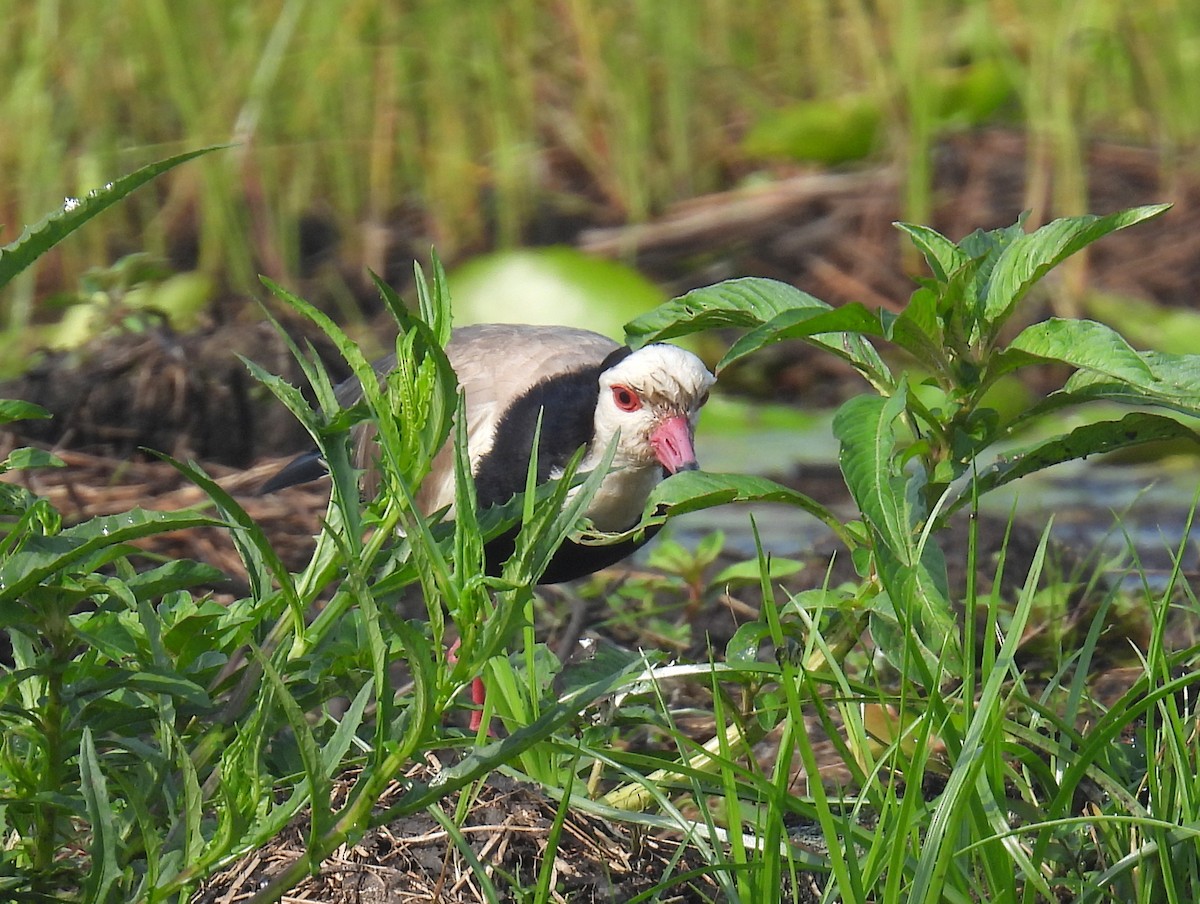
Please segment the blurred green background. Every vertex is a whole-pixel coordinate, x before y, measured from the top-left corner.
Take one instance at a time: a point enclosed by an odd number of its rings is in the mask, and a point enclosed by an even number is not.
[[[257,273],[296,285],[353,317],[359,297],[354,285],[367,267],[399,279],[434,246],[451,264],[495,247],[570,242],[581,227],[644,221],[680,200],[805,168],[893,165],[907,220],[929,219],[934,143],[951,131],[998,125],[1024,135],[1026,191],[1034,217],[1087,212],[1086,142],[1103,138],[1156,148],[1160,181],[1141,202],[1172,200],[1170,187],[1195,167],[1200,105],[1200,5],[1191,0],[956,0],[478,0],[474,2],[350,0],[102,0],[1,0],[0,44],[0,245],[72,197],[157,158],[204,145],[231,142],[235,146],[170,173],[66,242],[0,296],[0,320],[10,338],[8,365],[46,337],[28,328],[58,319],[89,277],[135,251],[187,278],[172,285],[186,326],[211,299],[230,293],[260,295]],[[101,279],[130,281],[137,267]]]

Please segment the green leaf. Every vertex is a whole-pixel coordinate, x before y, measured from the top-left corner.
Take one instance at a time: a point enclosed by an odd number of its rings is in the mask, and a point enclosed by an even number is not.
[[[982,318],[989,335],[994,336],[1029,289],[1048,272],[1064,260],[1105,235],[1161,215],[1171,205],[1159,204],[1135,208],[1102,217],[1091,215],[1064,218],[1052,221],[1034,232],[1017,238],[1002,252],[991,273],[983,301]]]
[[[839,459],[846,482],[874,537],[874,562],[892,605],[897,611],[896,624],[908,628],[899,638],[914,637],[930,681],[940,681],[939,666],[944,663],[953,669],[960,659],[948,593],[945,562],[940,550],[931,538],[920,535],[926,514],[919,492],[912,491],[920,476],[909,479],[901,469],[894,424],[905,408],[907,388],[902,380],[898,393],[890,398],[863,395],[847,401],[834,416],[833,430],[841,445]],[[908,643],[888,644],[888,648],[901,658],[896,664],[903,669],[912,664],[907,659]]]
[[[182,463],[165,454],[154,452],[156,456],[171,465],[204,492],[227,520],[223,522],[212,522],[238,527],[229,533],[244,565],[256,599],[261,600],[271,594],[270,578],[274,576],[288,605],[296,615],[298,625],[303,623],[303,607],[298,597],[296,587],[288,571],[261,527],[228,492],[193,463]]]
[[[1063,462],[1153,442],[1186,439],[1200,444],[1200,434],[1171,418],[1148,413],[1134,412],[1117,421],[1105,421],[1083,425],[1064,435],[1042,442],[1022,451],[1000,457],[976,478],[975,485],[980,495],[1025,476]],[[945,511],[946,516],[971,500],[970,491],[965,493]]]
[[[102,902],[108,899],[109,890],[121,873],[117,858],[118,835],[112,805],[93,741],[91,728],[84,726],[79,757],[81,786],[91,830],[90,860],[91,866],[85,883],[84,900],[90,902]]]
[[[758,665],[759,661],[758,654],[761,644],[770,637],[770,626],[764,621],[754,621],[740,625],[728,642],[726,648],[726,663],[732,668]]]
[[[820,334],[850,332],[872,335],[883,335],[883,330],[878,316],[856,302],[833,308],[806,307],[785,311],[741,337],[730,349],[716,366],[718,372],[737,360],[766,346],[788,339],[807,338]]]
[[[126,513],[96,518],[67,529],[55,536],[28,538],[21,550],[8,557],[0,567],[0,604],[19,601],[24,593],[58,571],[69,567],[93,553],[151,535],[194,527],[223,525],[222,521],[188,512],[170,512],[148,511],[136,508]],[[8,613],[0,617],[0,625],[9,623]]]
[[[914,292],[904,310],[898,316],[885,311],[879,312],[885,337],[909,353],[921,364],[944,369],[948,368],[942,325],[939,321],[937,306],[937,295],[928,288],[920,288]]]
[[[27,227],[15,241],[0,249],[0,289],[45,252],[92,218],[160,174],[194,158],[227,146],[219,145],[207,147],[177,155],[148,165],[91,192],[82,199],[69,198],[61,208],[33,226]]]
[[[831,312],[831,306],[789,284],[765,278],[749,277],[724,281],[715,285],[694,290],[659,307],[626,325],[626,339],[632,347],[715,328],[736,327],[752,329],[764,325],[785,312],[807,309]],[[890,385],[890,373],[874,348],[858,335],[839,333],[835,341],[824,341],[809,337],[811,343],[850,362],[874,385]]]
[[[1028,327],[1018,334],[1005,350],[997,354],[989,364],[987,376],[989,382],[1003,374],[1024,366],[1039,363],[1066,364],[1135,385],[1142,385],[1153,382],[1154,374],[1142,355],[1134,349],[1114,330],[1095,321],[1052,318]]]
[[[906,234],[923,255],[938,283],[945,283],[951,274],[967,263],[971,258],[952,241],[931,228],[921,225],[895,221],[894,226]]]
[[[863,515],[881,534],[889,547],[900,549],[908,546],[910,533],[917,521],[905,493],[906,480],[894,470],[896,436],[893,424],[903,411],[907,397],[907,389],[903,382],[897,393],[889,398],[865,395],[852,398],[840,407],[833,420],[833,431],[840,444],[839,460],[846,483]]]
[[[1028,412],[1023,420],[1065,407],[1091,401],[1112,401],[1135,405],[1153,405],[1200,417],[1200,355],[1179,355],[1156,352],[1144,352],[1139,354],[1148,371],[1148,377],[1136,380],[1114,380],[1109,375],[1088,370],[1078,371],[1069,378],[1061,390],[1051,394]]]
[[[47,410],[33,403],[20,400],[0,399],[0,425],[22,420],[47,419],[53,416]]]
[[[13,450],[4,461],[0,462],[0,473],[13,470],[26,470],[47,467],[65,467],[65,462],[48,451],[29,447],[22,447]]]
[[[124,582],[131,592],[139,599],[157,599],[171,592],[189,589],[200,585],[217,584],[227,581],[227,576],[218,568],[207,564],[185,559],[176,559],[152,569],[129,576]]]
[[[729,584],[754,582],[761,579],[760,569],[757,561],[745,561],[732,564],[723,569],[709,581],[710,586],[719,587]],[[769,577],[774,581],[800,572],[806,567],[804,561],[779,557],[771,557],[768,561]]]
[[[641,530],[650,525],[663,523],[672,516],[732,503],[781,503],[802,509],[829,526],[842,541],[851,547],[856,545],[855,540],[830,510],[803,494],[763,477],[698,471],[685,471],[671,476],[656,487],[647,503],[644,520],[636,529],[619,536],[626,536]]]
[[[64,692],[63,699],[67,701],[103,694],[118,689],[140,692],[149,695],[163,695],[177,699],[199,710],[206,711],[212,706],[212,701],[207,692],[197,684],[174,674],[124,669],[120,671],[106,671],[96,678],[78,682]],[[81,632],[82,636],[89,637],[87,633]]]
[[[828,165],[864,159],[879,141],[882,130],[883,115],[879,98],[871,92],[839,93],[831,98],[805,99],[762,114],[743,139],[741,150],[750,157],[810,161]]]
[[[767,322],[783,312],[800,308],[831,309],[828,304],[788,284],[770,279],[750,277],[723,281],[711,286],[696,289],[656,308],[626,325],[626,339],[635,348],[651,342],[661,341],[713,328],[730,327],[753,328]]]

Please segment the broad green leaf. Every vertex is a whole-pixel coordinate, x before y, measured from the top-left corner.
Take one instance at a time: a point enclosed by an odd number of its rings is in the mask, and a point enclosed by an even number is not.
[[[696,289],[658,307],[626,325],[626,337],[630,345],[636,348],[651,342],[660,341],[714,328],[731,327],[752,328],[762,325],[783,312],[803,308],[830,310],[829,305],[789,284],[766,278],[749,277],[724,281],[711,286]]]
[[[764,347],[786,339],[808,338],[822,334],[849,332],[872,335],[882,335],[883,331],[878,317],[859,303],[850,303],[837,308],[821,308],[809,307],[789,310],[781,313],[744,335],[734,344],[717,365],[718,372],[737,360]]]
[[[82,199],[70,198],[65,201],[63,207],[35,225],[27,227],[16,240],[0,249],[0,289],[50,248],[95,216],[160,174],[194,158],[219,149],[225,146],[211,146],[181,154],[150,164],[91,192]]]
[[[0,473],[12,470],[24,470],[48,467],[65,467],[65,462],[48,451],[29,447],[22,447],[13,450],[4,461],[0,462]]]
[[[829,526],[842,541],[852,547],[858,544],[835,515],[810,497],[763,477],[698,471],[685,471],[671,476],[656,487],[647,502],[645,518],[637,530],[653,524],[663,523],[668,517],[732,503],[782,503],[802,509]]]
[[[884,118],[879,97],[872,92],[841,93],[829,98],[808,98],[793,102],[782,108],[761,113],[742,141],[742,152],[753,158],[800,160],[832,165],[865,158],[878,143]]]
[[[965,237],[958,245],[969,259],[951,274],[941,294],[938,308],[944,324],[947,343],[962,355],[968,347],[977,345],[981,338],[981,322],[987,322],[984,313],[984,300],[992,274],[1004,251],[1016,241],[1025,236],[1024,223],[1028,212],[1021,214],[1015,224],[990,230],[977,230]]]
[[[911,480],[900,470],[895,423],[903,411],[908,394],[904,382],[893,397],[861,396],[845,402],[834,417],[833,430],[840,443],[839,461],[847,484],[874,537],[874,561],[892,605],[900,610],[897,617],[913,632],[930,681],[940,681],[939,664],[955,665],[959,658],[947,588],[945,561],[932,538],[920,543],[920,532],[926,513]],[[902,660],[910,646],[905,642],[892,647]]]
[[[723,586],[733,583],[744,583],[761,580],[759,564],[755,560],[735,563],[722,569],[709,582],[710,586]],[[803,561],[772,556],[768,561],[769,576],[773,581],[798,573],[806,567]]]
[[[943,629],[933,630],[925,626],[920,617],[920,608],[915,608],[918,618],[907,617],[902,620],[891,601],[890,593],[884,591],[870,601],[868,620],[871,639],[880,654],[897,670],[919,685],[924,684],[923,677],[918,676],[921,671],[930,677],[937,674],[941,644],[954,636]],[[897,594],[911,600],[914,590],[904,585],[912,573],[904,574],[899,569],[883,566],[880,572],[881,581],[896,588]],[[885,552],[884,561],[889,560]]]
[[[1136,385],[1153,383],[1154,374],[1144,358],[1111,328],[1094,321],[1053,318],[1026,327],[1011,343],[990,362],[987,373],[988,382],[1003,374],[1028,365],[1040,363],[1066,364],[1120,381]]]
[[[1152,442],[1186,439],[1200,444],[1200,434],[1171,418],[1148,413],[1134,412],[1117,421],[1105,421],[1083,425],[1064,435],[1042,442],[1022,451],[1003,456],[979,474],[975,484],[980,495],[1020,478],[1060,463]],[[947,515],[970,501],[970,493],[966,492],[946,510]]]
[[[951,274],[969,261],[969,256],[952,241],[931,228],[922,225],[896,221],[893,226],[905,233],[922,254],[938,283],[945,283]]]
[[[989,335],[995,334],[1030,288],[1054,267],[1083,248],[1110,233],[1161,215],[1171,205],[1159,204],[1135,208],[1102,217],[1092,215],[1062,218],[1047,224],[1034,232],[1018,238],[1002,252],[991,273],[983,303],[982,318]]]
[[[1020,214],[1017,221],[1011,225],[990,230],[978,229],[966,236],[959,242],[959,246],[969,259],[995,258],[1015,241],[1025,236],[1024,223],[1028,215],[1028,210]],[[989,274],[991,268],[987,267]]]
[[[914,292],[904,310],[898,316],[883,310],[880,314],[885,338],[911,354],[920,364],[944,370],[947,366],[942,326],[939,321],[937,307],[937,297],[931,289],[921,288]]]
[[[49,411],[33,403],[21,400],[5,399],[0,399],[0,425],[22,420],[47,419],[52,416]]]
[[[27,591],[58,571],[69,567],[95,552],[155,534],[195,527],[224,525],[222,521],[188,512],[169,512],[149,511],[136,508],[128,512],[96,518],[67,529],[55,536],[28,538],[21,549],[6,559],[0,567],[0,604],[18,601]],[[7,617],[0,617],[0,622],[7,622]]]
[[[734,327],[752,329],[762,326],[782,314],[800,309],[834,310],[828,304],[786,283],[764,278],[750,277],[726,281],[692,291],[659,307],[626,325],[627,342],[635,348],[648,343],[690,334],[711,328]],[[826,340],[807,337],[809,342],[850,362],[876,387],[890,387],[890,372],[874,348],[860,336],[850,333],[841,333]]]
[[[148,571],[140,572],[124,579],[124,583],[138,599],[157,599],[169,593],[208,584],[218,584],[227,580],[227,576],[219,569],[208,564],[186,559],[176,559]]]
[[[1133,381],[1115,380],[1106,374],[1081,370],[1072,375],[1061,389],[1051,394],[1029,412],[1027,417],[1033,417],[1065,407],[1091,401],[1113,401],[1134,405],[1149,405],[1166,408],[1190,415],[1200,417],[1200,355],[1177,355],[1158,352],[1144,352],[1139,354],[1149,373],[1149,378]]]
[[[881,534],[888,546],[897,550],[907,548],[917,519],[906,496],[904,477],[895,471],[896,439],[894,423],[904,410],[907,397],[907,387],[903,384],[891,398],[865,395],[852,398],[839,408],[833,420],[833,431],[840,444],[839,461],[847,485],[865,519]]]

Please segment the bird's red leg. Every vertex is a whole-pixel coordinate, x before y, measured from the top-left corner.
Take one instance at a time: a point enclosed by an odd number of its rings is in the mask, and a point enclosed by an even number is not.
[[[482,724],[483,713],[482,708],[486,698],[486,691],[484,683],[481,677],[477,676],[472,680],[472,701],[480,708],[472,711],[469,724],[469,730],[476,733]]]
[[[482,677],[476,676],[472,682],[472,702],[480,708],[471,712],[469,723],[469,731],[477,733],[482,723],[482,707],[486,698],[486,690]],[[456,639],[447,652],[447,661],[452,664],[457,663],[457,651],[460,645],[460,639]]]

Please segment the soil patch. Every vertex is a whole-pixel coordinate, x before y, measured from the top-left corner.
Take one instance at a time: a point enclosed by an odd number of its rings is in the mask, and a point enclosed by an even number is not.
[[[490,899],[480,884],[486,876],[501,901],[527,900],[525,893],[536,887],[550,843],[559,805],[534,786],[493,772],[473,795],[466,817],[457,827],[463,841],[459,842],[427,811],[387,820],[352,843],[344,844],[321,864],[320,870],[289,891],[287,900],[343,904],[434,901],[444,904],[473,904]],[[550,882],[550,901],[619,903],[660,886],[653,900],[686,904],[719,900],[719,887],[701,857],[675,839],[638,832],[573,809],[562,822]],[[231,904],[247,900],[302,856],[310,825],[301,818],[271,842],[210,879],[193,898],[193,904]],[[401,796],[407,781],[429,781],[441,766],[432,758],[392,785],[379,801],[376,813],[382,813]],[[335,805],[345,800],[356,776],[340,778],[334,790]],[[453,814],[460,802],[457,794],[442,802],[442,813]],[[473,858],[483,869],[472,868]]]

